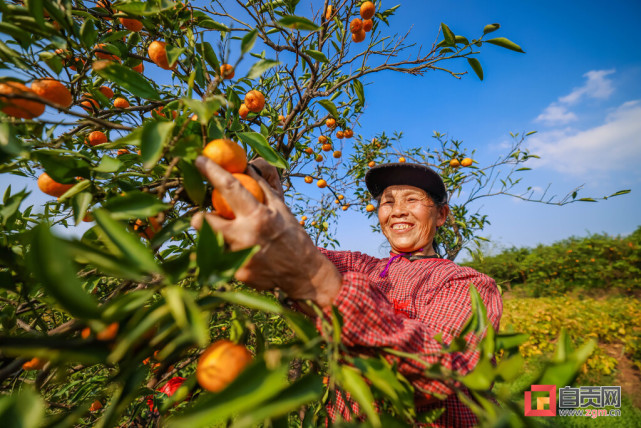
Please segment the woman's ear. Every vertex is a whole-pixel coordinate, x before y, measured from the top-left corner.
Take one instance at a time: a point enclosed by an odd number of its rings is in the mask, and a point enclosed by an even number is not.
[[[446,205],[448,204],[438,207],[438,211],[437,226],[440,227],[444,225],[446,221],[450,211],[449,205]]]

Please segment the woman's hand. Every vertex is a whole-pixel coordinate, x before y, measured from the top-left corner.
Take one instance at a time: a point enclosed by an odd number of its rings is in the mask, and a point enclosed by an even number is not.
[[[249,262],[237,271],[235,277],[253,287],[262,290],[279,287],[293,299],[311,299],[322,307],[330,306],[342,283],[341,275],[330,261],[319,252],[307,234],[286,206],[278,193],[261,177],[249,167],[248,174],[258,182],[265,194],[265,204],[258,202],[231,174],[209,159],[201,156],[196,159],[196,165],[202,174],[208,179],[227,201],[235,215],[235,219],[229,220],[212,213],[197,213],[192,220],[192,226],[199,230],[204,218],[213,229],[221,233],[232,251],[236,251],[258,245],[260,249]]]

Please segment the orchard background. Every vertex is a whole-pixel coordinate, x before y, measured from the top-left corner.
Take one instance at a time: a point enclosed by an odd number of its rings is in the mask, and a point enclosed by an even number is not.
[[[363,182],[364,173],[375,163],[403,160],[428,164],[442,173],[452,199],[452,213],[438,237],[443,255],[454,260],[466,244],[480,243],[487,216],[468,207],[479,198],[508,195],[540,203],[561,205],[599,199],[572,192],[552,200],[519,187],[526,161],[537,156],[523,146],[531,133],[513,133],[513,142],[494,162],[479,164],[473,148],[437,132],[430,147],[404,147],[394,130],[361,135],[358,120],[367,113],[364,86],[381,72],[420,75],[439,72],[455,78],[485,78],[481,60],[487,48],[523,52],[520,46],[503,35],[499,24],[489,23],[472,34],[455,34],[445,22],[434,30],[434,41],[419,48],[408,43],[393,23],[397,6],[375,1],[370,31],[360,30],[361,2],[299,4],[295,1],[237,3],[229,12],[225,3],[123,2],[1,1],[0,56],[5,71],[1,86],[0,154],[2,173],[31,178],[51,197],[42,207],[24,204],[29,192],[8,186],[0,213],[2,233],[1,360],[2,419],[28,426],[154,426],[158,425],[313,426],[325,424],[324,402],[347,390],[360,405],[369,425],[408,425],[437,418],[437,414],[415,415],[410,384],[395,369],[396,358],[421,358],[385,349],[378,354],[354,354],[340,344],[340,317],[322,323],[320,333],[311,321],[288,308],[287,297],[278,292],[258,294],[231,280],[234,272],[255,249],[229,253],[218,235],[206,227],[198,234],[188,226],[193,213],[211,208],[211,191],[192,163],[208,141],[226,137],[242,144],[249,159],[260,156],[279,168],[290,207],[317,245],[332,246],[337,243],[333,225],[342,211],[356,210],[373,217]],[[472,373],[453,375],[431,366],[428,375],[471,389],[478,403],[469,403],[485,425],[525,423],[520,403],[527,385],[515,384],[524,364],[518,348],[528,337],[514,332],[489,332],[477,350],[482,360]],[[195,365],[208,345],[224,339],[242,346],[254,359],[223,391],[206,390]],[[575,378],[596,345],[588,339],[575,352],[572,337],[562,332],[553,358],[541,359],[531,382],[565,385]],[[470,297],[475,313],[460,336],[490,330],[474,289]],[[54,231],[90,222],[85,234],[77,239]],[[443,346],[449,353],[460,349],[460,340]],[[374,399],[387,411],[377,414]],[[628,193],[621,189],[605,197]]]

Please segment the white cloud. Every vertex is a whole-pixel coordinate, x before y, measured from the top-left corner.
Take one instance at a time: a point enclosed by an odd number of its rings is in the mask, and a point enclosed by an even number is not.
[[[612,69],[607,70],[592,70],[582,75],[587,79],[584,85],[573,89],[573,91],[567,95],[559,97],[557,101],[550,104],[535,120],[537,122],[544,122],[550,125],[563,125],[578,119],[575,113],[568,110],[568,106],[575,105],[585,98],[606,99],[614,92],[614,87],[611,79],[606,77],[616,72]]]
[[[540,167],[544,166],[561,172],[593,179],[594,174],[620,171],[623,165],[630,165],[630,160],[641,158],[641,100],[627,101],[617,108],[606,117],[603,124],[585,130],[563,129],[543,132],[530,137],[529,146],[533,153],[542,156],[535,166]]]

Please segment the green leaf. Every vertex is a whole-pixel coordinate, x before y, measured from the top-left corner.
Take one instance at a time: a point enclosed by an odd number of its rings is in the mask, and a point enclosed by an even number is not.
[[[191,163],[181,160],[178,165],[178,167],[182,173],[183,181],[183,185],[189,197],[195,204],[200,206],[203,204],[206,191],[206,186],[200,173],[196,167]]]
[[[469,373],[461,379],[464,385],[473,390],[484,391],[489,390],[494,380],[494,368],[488,356],[484,356],[477,364],[472,372]]]
[[[95,26],[92,19],[86,19],[83,23],[80,29],[80,37],[83,44],[86,48],[90,48],[94,46],[96,42],[98,35],[98,31]]]
[[[284,309],[278,302],[263,295],[242,290],[238,290],[231,292],[219,292],[213,293],[214,296],[231,303],[264,312],[278,314],[283,313]]]
[[[245,369],[234,381],[221,392],[214,394],[205,393],[200,396],[190,408],[180,415],[170,418],[166,421],[168,428],[176,428],[190,426],[209,426],[218,425],[234,415],[250,414],[260,408],[260,404],[275,397],[289,386],[287,380],[288,365],[285,361],[272,370],[268,369],[264,361],[258,360]]]
[[[157,15],[166,10],[173,9],[178,4],[172,1],[162,0],[158,1],[148,1],[142,2],[138,1],[122,2],[118,2],[113,6],[117,6],[117,10],[131,15],[148,16]]]
[[[43,28],[45,27],[44,12],[44,0],[25,0],[25,5],[26,5],[30,15],[34,18],[36,22],[39,27]]]
[[[166,47],[167,56],[168,60],[168,64],[173,67],[178,63],[178,59],[183,53],[187,51],[187,49],[183,48],[179,48],[168,44]]]
[[[483,79],[483,70],[479,61],[477,58],[469,58],[468,56],[467,60],[469,64],[482,82]]]
[[[226,100],[222,97],[216,96],[204,101],[203,101],[186,98],[180,100],[191,109],[198,117],[198,121],[203,125],[207,125],[207,124],[211,118],[220,107],[227,104]]]
[[[499,333],[496,337],[496,350],[508,350],[517,348],[522,344],[529,338],[529,334],[517,333]]]
[[[101,77],[118,85],[130,92],[134,95],[145,99],[160,100],[159,94],[144,76],[130,68],[112,61],[100,62],[98,68],[94,67],[94,71]]]
[[[591,198],[581,198],[579,199],[578,200],[578,201],[591,202],[598,202],[595,199]]]
[[[364,89],[362,84],[359,80],[355,79],[354,81],[353,79],[353,87],[361,105],[365,105]]]
[[[260,77],[266,71],[282,63],[275,60],[266,59],[262,59],[252,65],[246,77],[250,79],[255,79]]]
[[[106,155],[101,158],[100,163],[95,167],[93,169],[95,172],[112,173],[117,171],[123,164],[121,161],[115,158]]]
[[[187,218],[178,218],[169,222],[158,232],[154,236],[151,242],[153,247],[158,247],[164,242],[174,237],[178,237],[182,233],[189,229],[190,225],[190,220]]]
[[[297,30],[312,31],[318,31],[321,27],[317,25],[312,21],[308,19],[303,17],[293,16],[284,16],[277,22],[282,26],[288,28]]]
[[[206,17],[202,17],[197,20],[197,25],[201,27],[201,28],[217,30],[218,31],[229,32],[230,28],[223,24],[213,20],[210,18]]]
[[[455,36],[454,34],[446,24],[442,23],[441,22],[441,27],[444,38],[445,43],[450,46],[454,46],[455,44]]]
[[[339,118],[339,114],[338,113],[337,108],[333,102],[329,100],[324,99],[317,102],[322,106],[329,112],[331,116],[335,118]]]
[[[90,164],[84,159],[53,152],[50,150],[41,150],[33,153],[34,157],[39,161],[47,173],[56,181],[63,184],[68,184],[76,182],[76,177],[90,178]]]
[[[18,210],[21,204],[24,200],[31,192],[26,192],[26,189],[23,190],[10,196],[7,195],[10,191],[11,186],[9,185],[5,194],[5,197],[2,205],[0,205],[0,214],[1,222],[2,226],[6,226],[7,222]]]
[[[458,44],[468,45],[470,44],[467,38],[463,36],[457,35],[455,37],[455,43]]]
[[[98,209],[92,213],[96,221],[108,238],[118,249],[123,255],[126,258],[137,264],[142,271],[150,273],[160,273],[160,269],[148,248],[143,245],[137,237],[127,231],[124,225],[112,218],[110,213],[104,209]]]
[[[75,225],[78,225],[82,221],[86,214],[87,210],[92,202],[93,198],[92,194],[89,192],[81,192],[75,196],[72,200],[72,206],[74,214]]]
[[[502,380],[506,382],[511,382],[517,379],[524,371],[524,359],[519,353],[510,357],[503,357],[495,370],[498,377]]]
[[[374,407],[374,397],[368,385],[363,379],[356,369],[345,365],[342,365],[340,369],[341,386],[347,391],[349,392],[353,399],[358,402],[361,408],[369,418],[369,422],[375,427],[380,427],[381,424],[379,416]]]
[[[503,37],[499,37],[501,38],[497,38],[486,40],[486,43],[494,44],[495,45],[511,50],[522,53],[526,53],[521,49],[521,47],[516,44],[508,39]]]
[[[16,127],[11,125],[7,122],[3,122],[5,123],[0,123],[0,152],[6,153],[7,155],[16,156],[21,154],[23,147],[19,139],[15,136]]]
[[[61,202],[72,197],[86,189],[91,186],[91,182],[85,179],[78,182],[71,188],[58,198],[58,201]]]
[[[74,316],[80,318],[96,318],[100,316],[100,311],[97,300],[83,289],[76,272],[72,265],[65,242],[53,236],[46,225],[41,224],[33,228],[31,246],[28,255],[31,271],[35,277],[43,286],[58,302],[61,306]]]
[[[146,169],[150,169],[155,166],[162,156],[163,150],[171,135],[174,125],[174,121],[151,121],[146,123],[142,131],[141,138],[141,152],[143,163],[143,167]]]
[[[214,71],[218,72],[220,68],[220,65],[217,57],[210,43],[206,42],[202,42],[204,43],[199,44],[199,49],[202,54],[207,62],[212,68]]]
[[[255,43],[258,33],[257,29],[254,29],[250,31],[242,38],[241,43],[241,54],[243,55],[250,51],[253,47]]]
[[[13,393],[4,395],[0,398],[0,419],[5,427],[28,428],[37,428],[43,426],[44,422],[43,418],[45,415],[45,404],[43,398],[30,387],[23,387]]]
[[[282,155],[271,147],[266,139],[262,134],[255,132],[242,132],[237,134],[237,135],[241,141],[249,146],[269,163],[278,168],[288,169],[287,161],[282,156]]]
[[[310,50],[306,50],[303,52],[317,61],[324,63],[328,63],[329,61],[325,55],[321,51],[308,49]]]
[[[117,322],[122,320],[131,314],[137,311],[147,304],[154,294],[154,290],[137,290],[115,297],[114,299],[105,304],[103,312],[103,319],[106,323]]]
[[[499,29],[500,28],[500,24],[496,23],[492,24],[489,24],[485,26],[483,30],[483,34],[487,34],[495,31]]]
[[[362,358],[354,358],[353,363],[371,383],[376,388],[382,392],[386,398],[390,399],[392,403],[400,414],[404,409],[413,408],[414,404],[414,399],[413,388],[404,384],[397,378],[397,374],[391,369],[388,362],[383,359],[373,358],[366,359]]]
[[[69,241],[68,246],[71,254],[75,262],[84,265],[88,264],[94,266],[100,271],[111,276],[138,281],[144,279],[144,274],[136,264],[122,255],[114,255],[94,246],[88,245],[80,241]]]
[[[631,191],[631,189],[628,189],[624,190],[620,190],[614,193],[607,197],[612,197],[621,195],[630,193]]]
[[[109,199],[103,203],[103,207],[110,212],[112,218],[116,220],[122,220],[134,218],[147,218],[152,217],[170,207],[170,205],[164,203],[156,196],[152,194],[136,190],[127,192],[123,195],[116,196]]]

